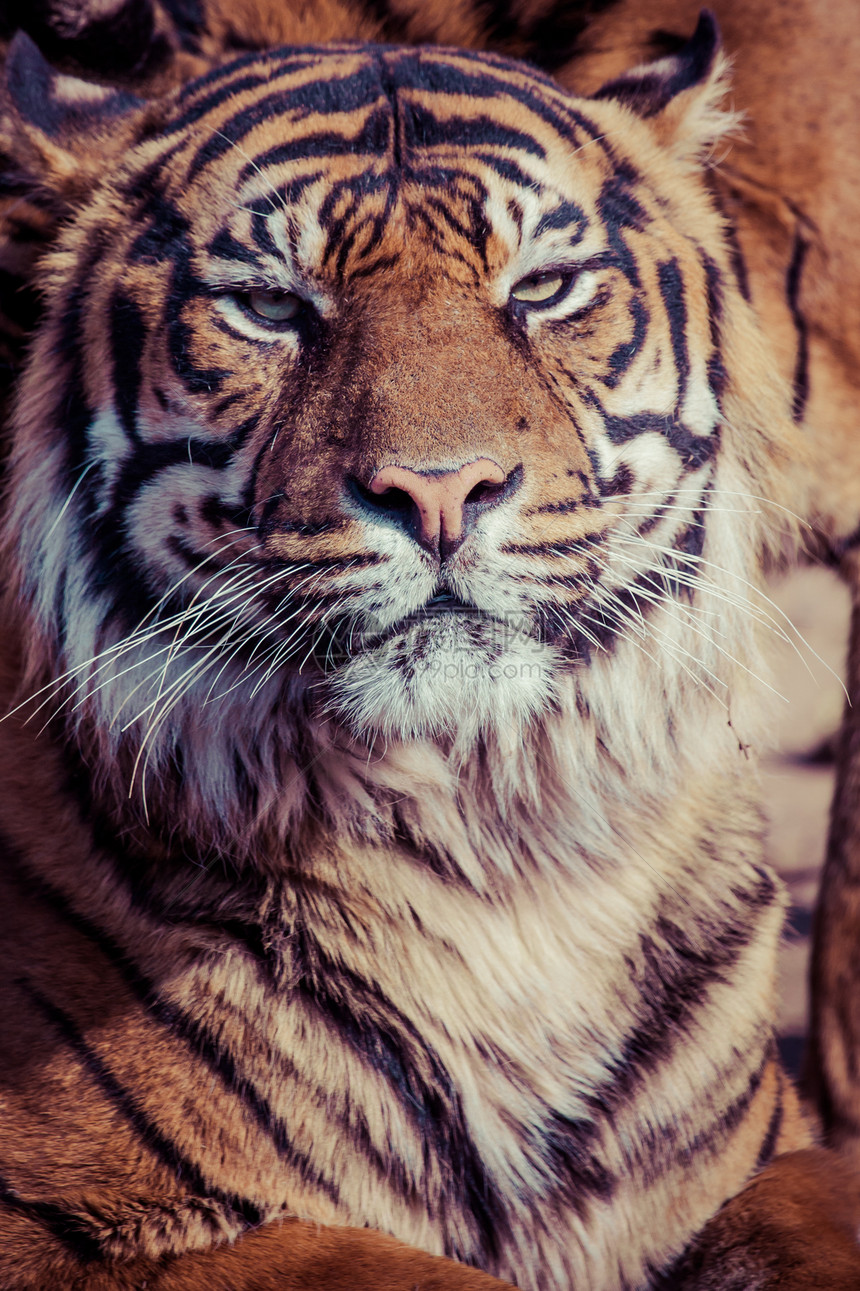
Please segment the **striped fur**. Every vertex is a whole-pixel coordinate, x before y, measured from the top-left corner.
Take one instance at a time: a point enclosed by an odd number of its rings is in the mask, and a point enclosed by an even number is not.
[[[759,499],[803,498],[797,395],[771,354],[700,159],[735,122],[719,110],[725,68],[708,18],[683,52],[578,99],[530,66],[475,49],[477,27],[452,35],[465,49],[354,44],[343,38],[438,36],[378,13],[345,32],[339,5],[295,46],[219,61],[232,41],[215,6],[203,26],[153,6],[160,53],[116,89],[55,75],[25,37],[10,49],[3,143],[17,190],[58,222],[37,265],[44,309],[16,391],[4,542],[3,726],[0,731],[6,1117],[0,1137],[0,1287],[35,1288],[379,1286],[621,1288],[714,1286],[716,1252],[740,1245],[735,1286],[810,1286],[802,1251],[783,1267],[757,1232],[794,1193],[798,1169],[821,1170],[821,1205],[847,1185],[814,1150],[795,1095],[772,1054],[773,970],[783,900],[761,857],[761,811],[748,747],[761,737],[761,568],[786,546],[783,518]],[[499,464],[504,491],[472,502],[468,538],[451,556],[422,549],[402,499],[372,492],[374,474],[392,465],[439,474],[479,458]],[[835,1286],[851,1286],[859,1268],[846,1200],[821,1255]],[[518,303],[517,286],[544,272],[561,283],[546,304]],[[304,302],[282,326],[254,308],[287,293]],[[212,66],[176,91],[183,56]]]

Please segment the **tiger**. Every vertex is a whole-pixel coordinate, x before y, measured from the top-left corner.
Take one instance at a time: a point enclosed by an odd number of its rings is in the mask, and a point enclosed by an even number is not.
[[[40,221],[28,270],[37,318],[13,340],[4,510],[0,842],[3,934],[0,1287],[23,1291],[403,1289],[853,1288],[859,1284],[860,1185],[847,1164],[819,1142],[773,1047],[774,975],[784,896],[763,860],[761,794],[751,753],[765,736],[763,572],[796,551],[823,488],[802,422],[813,402],[805,368],[779,348],[736,240],[745,226],[713,184],[708,162],[737,130],[716,21],[705,12],[688,41],[582,91],[476,36],[477,10],[451,8],[451,31],[386,30],[383,6],[259,7],[265,47],[214,17],[202,32],[181,5],[145,6],[154,54],[116,44],[132,71],[81,79],[93,42],[46,56],[20,31],[7,49],[0,148],[7,159],[6,221],[25,203]]]

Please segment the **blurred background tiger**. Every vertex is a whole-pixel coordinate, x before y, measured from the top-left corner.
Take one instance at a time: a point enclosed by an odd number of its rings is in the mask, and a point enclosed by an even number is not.
[[[784,898],[764,862],[756,753],[766,727],[764,645],[775,621],[759,590],[766,568],[806,550],[852,574],[860,530],[860,436],[856,435],[860,168],[847,133],[857,119],[860,32],[852,4],[718,5],[733,91],[715,17],[671,0],[250,3],[43,2],[4,7],[2,227],[5,499],[2,543],[0,937],[0,1287],[5,1291],[281,1291],[314,1288],[600,1290],[860,1287],[860,1187],[845,1158],[823,1147],[773,1049],[774,965]],[[812,1080],[825,1130],[845,1148],[859,1125],[851,891],[857,875],[858,738],[848,715],[818,951]]]

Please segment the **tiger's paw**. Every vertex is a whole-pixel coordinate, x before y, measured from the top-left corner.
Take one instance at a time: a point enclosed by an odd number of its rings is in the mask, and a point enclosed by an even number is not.
[[[655,1291],[798,1291],[856,1291],[860,1286],[860,1173],[853,1172],[836,1154],[818,1148],[784,1154],[759,1174],[712,1218],[682,1259],[656,1285]]]
[[[55,1291],[60,1286],[74,1286],[75,1291],[169,1291],[511,1291],[510,1285],[471,1267],[416,1249],[380,1232],[365,1228],[332,1227],[295,1219],[257,1229],[232,1244],[163,1261],[93,1267],[75,1276],[39,1282],[38,1291]]]

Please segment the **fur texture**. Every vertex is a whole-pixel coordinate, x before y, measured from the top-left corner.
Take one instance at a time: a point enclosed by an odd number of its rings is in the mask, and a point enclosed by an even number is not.
[[[763,568],[798,545],[790,513],[812,514],[810,450],[798,430],[798,392],[757,313],[704,161],[736,128],[713,20],[704,16],[687,46],[628,72],[609,68],[603,90],[588,100],[526,65],[473,47],[493,40],[468,7],[450,12],[442,37],[473,49],[353,44],[347,38],[433,39],[431,5],[395,21],[332,5],[310,17],[273,5],[191,17],[152,6],[152,54],[105,86],[84,81],[87,21],[47,8],[42,25],[77,34],[60,74],[20,35],[8,52],[3,140],[14,198],[32,204],[47,248],[33,258],[43,305],[14,393],[4,538],[3,807],[6,1080],[0,1284],[18,1288],[401,1286],[639,1287],[714,1286],[716,1252],[734,1243],[733,1285],[807,1286],[814,1266],[855,1277],[860,1263],[841,1221],[805,1264],[802,1238],[773,1263],[801,1160],[838,1194],[843,1178],[819,1152],[772,1052],[773,974],[782,898],[761,860],[759,792],[748,751],[761,737],[762,637],[774,624],[760,589]],[[422,545],[413,496],[372,486],[386,468],[448,479],[473,461],[490,461],[505,483],[467,494],[456,551]],[[533,55],[525,28],[507,42]]]

